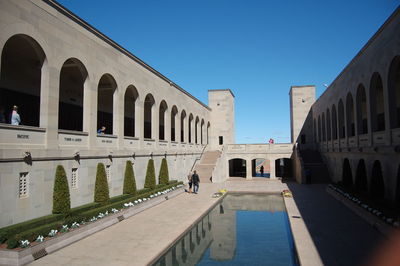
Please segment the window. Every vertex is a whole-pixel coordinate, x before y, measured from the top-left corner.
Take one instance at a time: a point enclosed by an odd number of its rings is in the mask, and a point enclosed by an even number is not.
[[[72,168],[71,179],[71,187],[73,188],[77,188],[78,186],[77,187],[78,172],[78,168]]]
[[[21,198],[28,197],[29,189],[29,172],[21,172],[19,178],[19,197]]]
[[[223,136],[219,136],[219,145],[223,145]]]
[[[106,173],[107,181],[110,181],[110,175],[111,165],[107,165],[106,168]]]

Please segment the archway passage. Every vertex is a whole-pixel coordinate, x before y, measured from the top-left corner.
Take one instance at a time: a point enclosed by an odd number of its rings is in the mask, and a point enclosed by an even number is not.
[[[204,121],[202,118],[201,123],[200,136],[202,146],[204,143],[203,137],[204,125]]]
[[[338,128],[339,130],[339,138],[341,139],[346,137],[345,126],[345,119],[344,106],[342,100],[340,100],[338,106],[339,124]]]
[[[357,131],[359,135],[368,133],[368,122],[367,105],[366,94],[364,86],[361,84],[358,86],[356,99],[357,113],[356,111],[357,117]]]
[[[152,137],[152,114],[153,110],[152,110],[155,103],[154,97],[150,94],[149,94],[145,97],[144,108],[144,138],[151,139]]]
[[[371,197],[375,199],[384,199],[385,194],[385,190],[383,177],[381,165],[379,161],[375,161],[373,165],[371,179],[371,185],[370,187]]]
[[[256,158],[251,161],[252,163],[252,177],[265,177],[269,178],[270,176],[270,163],[268,159],[260,158]]]
[[[176,119],[178,111],[176,106],[173,106],[171,112],[171,141],[176,141]]]
[[[44,52],[38,43],[32,38],[26,35],[18,34],[8,39],[3,48],[1,56],[0,102],[0,109],[4,112],[6,123],[10,123],[11,114],[13,105],[17,105],[21,120],[21,124],[25,125],[38,127],[40,124],[40,107],[42,72],[42,67],[46,57]]]
[[[117,88],[117,85],[114,78],[109,74],[104,74],[101,78],[98,85],[98,103],[97,124],[97,128],[106,127],[105,134],[113,134],[113,118],[114,98],[114,94]]]
[[[355,136],[355,122],[354,107],[354,103],[353,98],[351,93],[348,93],[347,97],[346,98],[346,120],[347,132],[347,136],[350,137]]]
[[[182,124],[180,124],[181,128],[180,126],[181,132],[181,142],[185,142],[185,135],[184,137],[185,129],[184,131],[185,125],[186,114],[185,110],[182,110],[181,115],[181,119],[180,123]]]
[[[351,188],[353,185],[353,180],[352,173],[350,165],[349,160],[346,158],[343,163],[342,178],[342,182],[345,187]]]
[[[390,114],[390,120],[391,128],[396,128],[400,127],[400,56],[396,56],[392,61],[390,65],[389,73],[388,78],[389,102]]]
[[[136,132],[135,131],[135,117],[136,101],[138,97],[138,93],[135,87],[131,85],[126,89],[124,99],[124,136],[129,136],[134,137]]]
[[[364,161],[365,160],[361,159],[358,164],[356,173],[355,186],[356,189],[361,192],[366,192],[368,191],[367,178],[366,166]]]
[[[237,158],[238,159],[233,159],[229,160],[229,176],[232,177],[246,177],[246,160],[241,159]]]
[[[196,116],[195,123],[195,142],[196,144],[200,143],[198,141],[198,128],[199,128],[198,126],[199,122],[199,118],[197,117]]]
[[[287,178],[292,177],[292,162],[290,158],[280,158],[275,160],[275,176],[278,177]]]
[[[87,71],[83,64],[77,59],[71,58],[66,60],[62,67],[60,75],[59,105],[58,124],[59,129],[64,129],[68,130],[81,131],[83,130],[83,110],[84,88],[84,84],[88,75]]]
[[[374,73],[371,79],[370,88],[370,99],[371,120],[372,130],[373,132],[386,130],[385,129],[385,120],[384,101],[384,97],[383,86],[381,77],[378,73]]]
[[[188,143],[192,143],[192,128],[193,116],[191,113],[189,116],[188,131]]]
[[[159,139],[161,140],[165,140],[165,114],[168,107],[167,106],[166,102],[164,100],[160,103],[159,114]]]
[[[332,138],[333,140],[337,140],[338,136],[338,131],[337,118],[337,114],[335,105],[332,105],[332,134]]]

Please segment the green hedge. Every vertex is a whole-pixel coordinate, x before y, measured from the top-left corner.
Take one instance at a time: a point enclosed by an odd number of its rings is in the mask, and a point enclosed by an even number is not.
[[[109,195],[109,190],[107,178],[104,165],[103,163],[99,163],[97,166],[96,179],[95,183],[94,202],[102,204],[107,204],[110,198]]]
[[[40,235],[44,236],[44,237],[48,236],[48,233],[53,229],[60,231],[61,228],[64,223],[62,221],[58,221],[50,224],[46,224],[35,228],[30,229],[18,234],[19,238],[22,240],[26,239],[30,241],[31,242],[35,240]]]
[[[133,169],[132,164],[132,162],[128,160],[126,163],[125,173],[124,178],[123,190],[123,194],[126,194],[135,195],[137,191],[135,178]]]
[[[70,195],[68,182],[66,174],[63,166],[62,165],[58,165],[56,169],[56,171],[53,190],[53,208],[52,213],[55,214],[67,214],[70,210]]]
[[[155,169],[154,165],[154,161],[153,159],[149,159],[147,167],[145,181],[144,188],[154,189],[156,186]]]
[[[169,177],[168,166],[166,158],[163,158],[161,164],[159,175],[159,184],[168,184],[169,182]]]

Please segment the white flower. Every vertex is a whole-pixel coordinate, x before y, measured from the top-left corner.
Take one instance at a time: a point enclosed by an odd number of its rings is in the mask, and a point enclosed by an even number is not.
[[[159,195],[161,195],[161,192],[156,193]]]
[[[137,204],[139,203],[138,200],[135,200],[134,203]]]
[[[69,228],[68,229],[68,225],[62,225],[62,229],[59,231],[63,232],[67,232]]]
[[[109,215],[108,211],[106,211],[105,214],[105,216]]]
[[[30,243],[28,240],[23,240],[21,241],[20,242],[20,246],[24,248],[28,247]]]
[[[79,223],[75,222],[71,225],[71,228],[77,228],[81,225]]]
[[[100,219],[104,217],[105,215],[103,213],[99,213],[97,217],[98,218]]]
[[[90,220],[90,222],[93,222],[97,220],[97,218],[93,216]]]
[[[44,237],[41,235],[39,235],[36,240],[36,242],[43,242],[44,241]]]
[[[118,211],[118,210],[114,208],[113,207],[111,211],[114,213],[117,213]]]
[[[52,229],[49,233],[48,235],[51,237],[53,237],[57,234],[58,230]]]
[[[138,202],[141,203],[143,201],[140,199],[138,199]]]
[[[146,201],[148,199],[144,198],[143,197],[143,201]]]

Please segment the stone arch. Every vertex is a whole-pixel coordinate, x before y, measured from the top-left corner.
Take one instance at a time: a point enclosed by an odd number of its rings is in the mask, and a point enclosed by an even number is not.
[[[241,158],[233,158],[228,161],[229,167],[229,176],[232,177],[242,177],[246,178],[246,160]]]
[[[81,61],[75,58],[69,58],[64,63],[61,69],[60,74],[59,96],[58,119],[58,128],[61,129],[77,131],[83,131],[83,129],[84,91],[85,83],[88,77],[88,73],[85,67]]]
[[[389,107],[390,121],[391,128],[400,128],[400,56],[394,57],[390,64],[388,78]]]
[[[275,176],[285,178],[292,177],[292,163],[290,158],[279,158],[275,160]]]
[[[350,137],[355,136],[355,121],[354,104],[353,97],[351,93],[350,92],[347,94],[346,101],[346,120],[347,132],[347,136]]]
[[[344,138],[346,137],[345,126],[345,118],[344,107],[342,99],[340,99],[338,105],[339,127],[338,125],[339,133],[339,138]]]
[[[150,93],[146,95],[144,102],[144,129],[143,127],[144,133],[144,138],[147,139],[151,139],[155,137],[155,136],[152,135],[153,123],[153,114],[155,106],[155,100],[152,94],[151,95]]]
[[[318,142],[321,142],[322,138],[320,137],[322,136],[321,129],[321,118],[322,117],[318,116]]]
[[[326,113],[326,119],[327,135],[327,140],[330,141],[331,141],[332,137],[331,118],[330,110],[331,109],[327,108]]]
[[[159,107],[159,140],[165,140],[165,114],[168,108],[168,106],[164,99],[162,100]]]
[[[185,138],[184,133],[185,123],[184,123],[186,118],[186,114],[185,110],[182,110],[181,115],[181,119],[180,121],[181,125],[180,130],[181,128],[181,142],[185,142]]]
[[[200,129],[201,135],[200,137],[201,141],[202,146],[204,144],[203,140],[204,142],[203,138],[204,124],[204,119],[201,119],[201,131]]]
[[[369,91],[371,119],[372,132],[382,131],[386,129],[385,122],[385,114],[383,85],[381,77],[379,73],[376,72],[372,75],[371,79]]]
[[[342,182],[345,187],[351,188],[353,185],[353,181],[352,172],[350,164],[349,159],[345,158],[343,163],[342,174]]]
[[[198,130],[199,118],[200,117],[196,116],[195,121],[195,143],[198,144]]]
[[[269,159],[263,158],[255,158],[251,160],[252,173],[252,177],[270,177],[270,163]]]
[[[21,124],[25,125],[38,127],[40,124],[40,110],[43,67],[46,60],[46,55],[42,48],[36,40],[29,36],[24,34],[17,34],[10,37],[6,42],[3,48],[1,56],[0,100],[0,108],[3,108],[5,113],[5,122],[10,123],[11,114],[13,106],[17,105],[21,120]]]
[[[136,116],[136,103],[139,96],[137,90],[133,85],[129,85],[126,89],[125,91],[124,100],[124,136],[128,136],[132,137],[136,136],[136,130],[135,126]]]
[[[357,132],[359,135],[368,133],[368,120],[367,105],[367,101],[365,87],[361,84],[357,87],[356,104],[357,112],[356,110],[357,118]]]
[[[331,110],[332,110],[332,136],[333,140],[337,140],[338,136],[338,132],[337,117],[336,107],[333,103]]]
[[[365,162],[363,159],[360,159],[357,167],[356,174],[355,183],[355,187],[358,191],[367,192],[368,190],[367,172]]]
[[[178,113],[178,109],[177,109],[176,105],[174,105],[171,110],[171,141],[177,141],[176,134],[176,118]]]
[[[371,180],[370,187],[371,197],[375,198],[376,199],[383,199],[385,196],[385,188],[382,170],[381,164],[379,160],[376,160],[373,164],[371,176]]]
[[[326,141],[326,123],[325,114],[323,111],[322,116],[322,141]]]
[[[188,123],[188,143],[192,143],[193,139],[192,138],[192,129],[193,115],[194,114],[190,113]]]
[[[108,74],[103,74],[99,81],[98,85],[97,114],[97,128],[106,127],[105,132],[103,133],[109,134],[113,134],[113,122],[114,106],[115,108],[114,101],[114,95],[117,90],[117,84],[113,76],[107,73]]]
[[[207,146],[209,143],[209,134],[210,126],[211,126],[209,121],[207,124]]]

